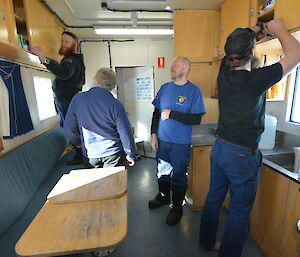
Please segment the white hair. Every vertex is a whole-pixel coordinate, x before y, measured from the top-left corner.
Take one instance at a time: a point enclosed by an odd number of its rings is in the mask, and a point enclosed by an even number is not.
[[[107,68],[100,68],[96,73],[96,74],[94,77],[94,81],[97,86],[106,88],[111,91],[112,90],[115,88],[116,84],[116,76],[114,72],[111,69]]]

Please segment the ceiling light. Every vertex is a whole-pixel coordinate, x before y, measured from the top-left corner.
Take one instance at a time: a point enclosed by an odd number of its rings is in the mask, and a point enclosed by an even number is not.
[[[169,6],[167,6],[166,5],[165,10],[169,11],[173,9]]]
[[[104,28],[94,27],[96,35],[97,34],[104,35],[172,35],[174,34],[174,30],[172,29],[152,29],[132,28]]]

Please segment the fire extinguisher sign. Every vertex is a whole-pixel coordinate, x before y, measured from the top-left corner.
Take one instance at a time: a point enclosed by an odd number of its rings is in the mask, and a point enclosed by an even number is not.
[[[165,57],[158,57],[158,68],[160,69],[164,69],[165,67]]]

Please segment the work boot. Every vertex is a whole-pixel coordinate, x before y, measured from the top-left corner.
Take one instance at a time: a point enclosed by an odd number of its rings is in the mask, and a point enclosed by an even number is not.
[[[158,182],[159,190],[159,192],[154,199],[149,201],[148,204],[149,208],[151,209],[155,209],[160,207],[164,205],[169,205],[170,203],[170,184],[165,182]]]
[[[182,206],[185,194],[185,190],[184,192],[179,192],[175,190],[173,190],[172,198],[173,204],[168,214],[166,221],[167,225],[172,226],[178,224],[181,219],[183,212],[183,208]]]

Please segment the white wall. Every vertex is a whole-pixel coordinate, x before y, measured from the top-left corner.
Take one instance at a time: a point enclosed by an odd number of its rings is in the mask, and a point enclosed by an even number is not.
[[[33,76],[37,76],[49,78],[54,80],[54,76],[49,72],[40,71],[32,68],[21,67],[21,73],[24,90],[31,117],[34,126],[34,130],[27,133],[23,135],[14,137],[13,139],[3,139],[4,150],[0,153],[2,154],[29,140],[46,129],[50,127],[55,126],[56,123],[57,125],[59,120],[57,115],[48,119],[40,121],[38,114],[37,103],[35,95],[33,80]],[[3,136],[3,127],[0,123],[0,135]],[[3,94],[1,87],[0,88],[0,94]]]
[[[154,65],[155,83],[155,92],[157,92],[161,85],[171,80],[170,73],[171,64],[173,57],[173,40],[161,39],[154,40],[148,39],[138,39],[131,42],[111,42],[111,57],[113,70],[115,67],[138,66]],[[86,69],[86,77],[87,81],[85,89],[88,89],[92,84],[92,79],[99,68],[104,67],[109,67],[108,42],[82,42],[81,47],[84,58]],[[166,58],[166,69],[157,69],[157,57],[161,57],[161,56]]]

